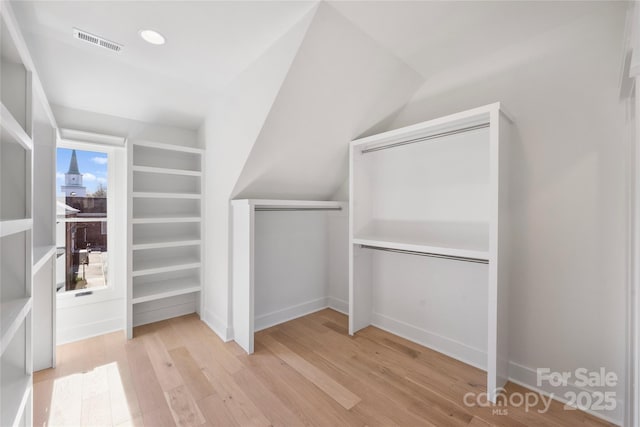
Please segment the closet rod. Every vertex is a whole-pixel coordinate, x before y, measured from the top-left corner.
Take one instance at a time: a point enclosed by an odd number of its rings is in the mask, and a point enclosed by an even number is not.
[[[289,208],[285,207],[270,208],[266,207],[256,207],[254,211],[339,211],[343,209],[340,207],[307,207],[309,208],[303,207],[293,207]]]
[[[431,257],[451,260],[469,262],[475,263],[488,264],[489,260],[476,258],[459,256],[448,255],[432,253],[415,251],[395,249],[389,248],[384,248],[375,246],[365,245],[360,245],[361,248],[377,250],[398,253],[421,256]]]
[[[453,130],[430,135],[405,141],[402,141],[368,149],[362,150],[362,154],[388,149],[420,142],[461,133],[472,131],[489,127],[489,122],[458,129]]]

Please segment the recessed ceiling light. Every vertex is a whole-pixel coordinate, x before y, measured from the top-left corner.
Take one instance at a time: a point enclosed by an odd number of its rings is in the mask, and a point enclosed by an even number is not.
[[[139,33],[142,39],[146,41],[151,44],[157,45],[161,45],[165,44],[165,37],[161,34],[156,31],[152,30],[140,30]]]

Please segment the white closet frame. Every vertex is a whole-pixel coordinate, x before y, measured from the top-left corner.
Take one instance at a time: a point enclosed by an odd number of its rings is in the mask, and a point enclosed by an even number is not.
[[[488,262],[487,374],[487,388],[490,400],[495,402],[496,394],[505,383],[508,377],[507,331],[508,251],[507,161],[511,120],[504,112],[499,102],[477,108],[353,141],[350,148],[350,205],[349,314],[349,334],[353,334],[372,323],[373,295],[371,269],[359,267],[357,257],[363,246],[396,251],[409,251],[438,256],[468,258]],[[367,169],[363,165],[363,151],[395,145],[384,149],[394,150],[403,149],[396,146],[417,139],[425,139],[415,144],[446,144],[446,140],[439,140],[439,135],[459,132],[464,129],[483,126],[489,127],[489,152],[487,158],[489,165],[489,234],[488,249],[446,243],[446,239],[435,242],[401,237],[395,239],[385,232],[378,236],[374,233],[364,235],[356,226],[365,222],[370,214],[367,208],[372,190],[368,181]],[[460,236],[451,235],[452,242]],[[451,230],[434,234],[451,233]]]
[[[234,340],[249,354],[254,353],[255,311],[255,268],[254,242],[255,232],[255,215],[256,209],[290,210],[344,210],[347,206],[346,202],[328,201],[271,200],[265,199],[241,199],[232,201],[233,229],[232,246],[233,250],[232,259],[232,269],[233,329]]]

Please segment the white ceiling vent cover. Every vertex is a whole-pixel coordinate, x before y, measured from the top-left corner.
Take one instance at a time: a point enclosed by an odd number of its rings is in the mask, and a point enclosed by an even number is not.
[[[124,46],[117,43],[79,29],[75,28],[74,27],[73,32],[74,38],[91,44],[97,46],[116,52],[120,52]]]

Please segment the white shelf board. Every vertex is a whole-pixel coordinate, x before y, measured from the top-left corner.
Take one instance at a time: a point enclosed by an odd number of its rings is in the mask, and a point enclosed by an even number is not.
[[[196,246],[201,244],[201,240],[197,239],[193,239],[175,240],[146,239],[133,244],[132,247],[133,250],[155,249],[162,248],[181,247],[190,246]]]
[[[194,258],[174,258],[169,260],[164,258],[157,259],[134,262],[134,269],[132,272],[132,277],[136,277],[146,275],[184,270],[198,268],[201,266],[200,261]]]
[[[15,426],[20,421],[26,406],[32,387],[32,376],[26,373],[16,378],[12,378],[5,384],[3,381],[2,388],[2,402],[0,424],[2,426]],[[16,366],[15,369],[25,369]]]
[[[354,236],[353,243],[392,249],[422,252],[444,255],[489,260],[489,223],[427,222],[379,221],[374,221]]]
[[[191,217],[169,216],[164,217],[162,216],[157,216],[153,217],[132,218],[132,224],[152,224],[175,223],[180,223],[201,222],[201,217],[189,216]]]
[[[133,293],[132,304],[135,304],[190,293],[199,292],[201,288],[199,281],[193,278],[181,278],[141,284],[133,284]]]
[[[232,200],[232,204],[237,206],[244,205],[250,205],[256,208],[271,208],[275,209],[280,208],[337,208],[346,209],[347,204],[346,202],[332,201],[320,201],[298,200],[286,200],[264,199],[238,199]]]
[[[35,274],[56,252],[56,245],[50,245],[48,246],[39,246],[33,248],[33,266],[32,273]]]
[[[3,354],[31,308],[32,304],[32,297],[25,297],[4,302],[0,304],[0,355]]]
[[[22,232],[32,229],[33,222],[31,218],[26,219],[10,220],[6,220],[0,221],[0,237],[3,237]]]
[[[133,192],[132,195],[133,198],[149,198],[172,199],[201,199],[202,195],[199,193],[174,193],[152,192]]]
[[[132,170],[135,172],[153,173],[160,174],[179,175],[188,176],[192,176],[199,177],[203,175],[201,171],[188,170],[182,169],[164,168],[158,167],[142,166],[134,165]]]
[[[377,238],[353,238],[353,244],[372,246],[382,248],[418,252],[457,257],[470,258],[484,260],[489,260],[489,255],[488,251],[478,251],[461,249],[438,246],[434,246],[422,244],[417,244],[385,240],[381,240]]]
[[[151,141],[137,140],[132,143],[137,146],[173,151],[197,154],[202,154],[204,150],[200,148],[190,147],[171,144],[160,143]]]
[[[33,141],[7,108],[5,105],[0,102],[0,122],[2,129],[6,131],[9,135],[25,149],[31,151],[33,148]]]

